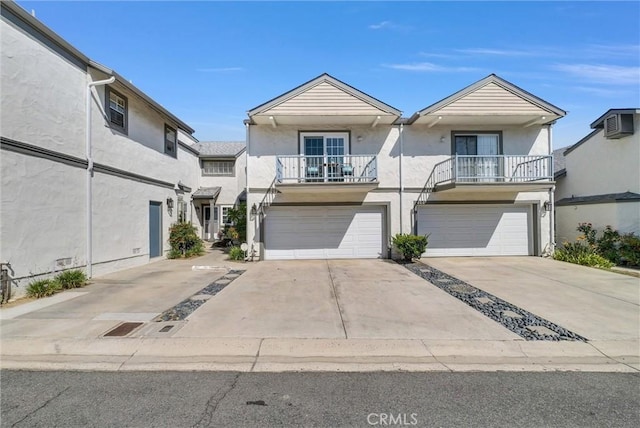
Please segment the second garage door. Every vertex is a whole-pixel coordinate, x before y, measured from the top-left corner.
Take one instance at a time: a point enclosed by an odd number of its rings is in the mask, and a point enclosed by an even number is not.
[[[417,215],[418,227],[418,234],[422,235],[429,234],[429,241],[425,256],[489,256],[512,255],[531,255],[530,218],[531,206],[497,205],[434,205],[420,208]]]
[[[265,260],[286,259],[321,259],[344,258],[377,258],[384,257],[383,248],[383,207],[376,206],[368,207],[359,206],[355,207],[336,206],[332,207],[277,207],[271,206],[265,218],[264,229]]]

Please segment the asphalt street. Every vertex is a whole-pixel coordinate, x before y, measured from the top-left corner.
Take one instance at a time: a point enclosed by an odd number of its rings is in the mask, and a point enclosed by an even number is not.
[[[257,427],[284,426],[327,427],[408,426],[447,427],[640,427],[640,378],[637,374],[562,372],[547,373],[507,372],[477,373],[293,373],[174,372],[49,372],[1,371],[0,376],[1,401],[0,426],[5,427]]]

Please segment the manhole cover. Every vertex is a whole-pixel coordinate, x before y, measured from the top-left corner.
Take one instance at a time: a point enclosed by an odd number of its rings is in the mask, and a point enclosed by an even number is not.
[[[143,324],[142,322],[125,322],[116,327],[105,334],[104,337],[118,337],[125,336]]]

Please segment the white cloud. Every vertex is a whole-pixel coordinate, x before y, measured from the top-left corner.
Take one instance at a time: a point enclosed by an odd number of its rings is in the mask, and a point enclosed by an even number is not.
[[[389,68],[397,70],[409,71],[422,72],[471,72],[478,71],[478,68],[468,67],[453,67],[443,66],[428,62],[421,62],[419,63],[397,64],[385,64],[382,66]]]
[[[588,54],[595,56],[602,57],[625,57],[636,58],[640,57],[640,45],[614,45],[592,44],[586,48]]]
[[[381,22],[374,24],[369,25],[368,28],[372,30],[388,30],[407,31],[411,29],[412,27],[407,26],[395,23],[391,21],[381,21]]]
[[[566,73],[572,77],[597,83],[617,85],[630,85],[632,84],[637,86],[640,82],[640,67],[634,66],[626,66],[595,64],[557,64],[550,67],[555,70]]]
[[[460,53],[474,55],[482,55],[505,56],[532,56],[539,55],[534,51],[526,50],[511,50],[488,48],[469,48],[467,49],[456,49],[455,51]]]
[[[240,67],[222,67],[220,68],[202,68],[196,69],[196,71],[201,72],[215,73],[220,72],[231,72],[244,71],[244,68]]]
[[[620,97],[626,94],[626,91],[607,89],[609,88],[602,88],[581,86],[577,86],[572,89],[582,92],[585,92],[597,96],[608,98]]]

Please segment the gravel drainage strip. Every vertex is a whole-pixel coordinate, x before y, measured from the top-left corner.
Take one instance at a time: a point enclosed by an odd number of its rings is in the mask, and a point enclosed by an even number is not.
[[[246,271],[243,270],[230,270],[229,272],[186,299],[164,312],[153,320],[157,322],[170,321],[180,321],[186,318],[203,304],[211,297],[216,295],[238,277]]]
[[[564,328],[501,299],[495,296],[423,263],[401,263],[407,269],[461,301],[472,307],[488,317],[501,324],[506,328],[527,340],[566,341],[587,341],[587,339]]]

